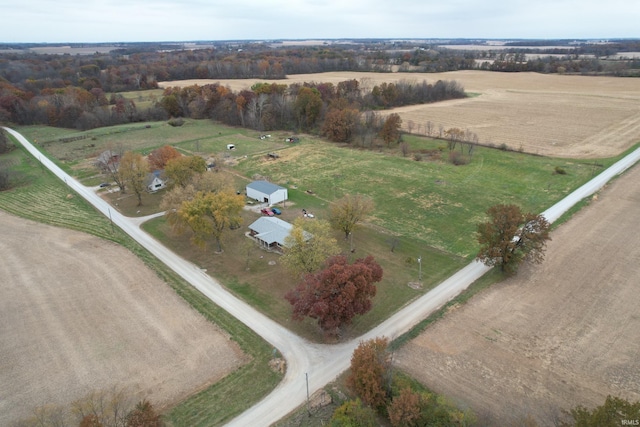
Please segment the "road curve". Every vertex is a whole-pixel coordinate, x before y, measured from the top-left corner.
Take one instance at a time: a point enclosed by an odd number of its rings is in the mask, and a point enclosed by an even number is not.
[[[351,354],[361,341],[384,335],[392,339],[406,332],[418,323],[461,292],[490,269],[475,260],[436,287],[357,339],[334,345],[315,344],[299,337],[226,291],[219,283],[196,266],[172,252],[139,228],[139,220],[123,216],[92,191],[67,174],[40,152],[19,133],[9,128],[3,128],[11,134],[37,159],[70,187],[88,201],[134,239],[210,299],[253,330],[281,352],[287,363],[287,371],[283,380],[268,396],[228,423],[229,426],[267,426],[279,420],[305,402],[307,394],[307,377],[309,393],[313,393],[334,379],[349,367]],[[579,201],[596,192],[610,180],[640,160],[640,147],[543,213],[551,223]]]

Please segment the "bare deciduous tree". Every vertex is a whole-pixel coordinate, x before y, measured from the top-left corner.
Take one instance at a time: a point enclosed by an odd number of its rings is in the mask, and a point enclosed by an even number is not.
[[[348,194],[343,197],[330,206],[330,221],[333,226],[345,234],[345,240],[353,232],[357,225],[363,221],[374,209],[373,201],[368,197],[358,194],[352,195]]]
[[[120,161],[118,176],[119,175],[123,185],[131,190],[136,195],[139,207],[142,203],[142,194],[145,190],[145,182],[147,175],[149,172],[149,166],[147,162],[141,154],[130,151],[125,152]]]
[[[123,193],[125,190],[125,183],[119,173],[120,161],[125,152],[124,148],[121,144],[117,144],[114,146],[110,146],[97,157],[95,164],[105,175],[109,179],[115,182]]]
[[[407,123],[407,129],[408,133],[412,133],[413,129],[415,128],[415,124],[413,120],[408,120]]]
[[[434,126],[432,122],[431,121],[427,121],[425,125],[425,132],[427,136],[432,136],[434,130]]]

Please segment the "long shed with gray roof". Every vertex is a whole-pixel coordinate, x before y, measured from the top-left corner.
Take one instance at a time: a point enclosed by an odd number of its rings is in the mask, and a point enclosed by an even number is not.
[[[260,218],[251,224],[249,225],[250,235],[260,243],[263,247],[270,248],[281,248],[285,247],[285,239],[290,233],[293,226],[287,222],[274,217],[264,217],[260,217]]]
[[[266,248],[280,250],[286,248],[285,239],[290,233],[294,225],[274,217],[268,217],[264,216],[249,225],[250,235],[264,247]],[[303,231],[304,239],[309,240],[314,236],[310,233]]]

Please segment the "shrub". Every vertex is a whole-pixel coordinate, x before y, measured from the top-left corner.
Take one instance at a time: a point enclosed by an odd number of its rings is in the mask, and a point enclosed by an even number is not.
[[[374,411],[361,403],[360,399],[348,401],[336,409],[331,419],[330,423],[330,427],[356,426],[361,427],[373,427],[378,425]]]
[[[457,151],[451,151],[449,154],[449,161],[456,166],[468,164],[469,160],[468,158],[461,153]]]
[[[565,169],[559,166],[556,166],[554,170],[554,174],[565,175],[567,173]]]
[[[180,118],[173,118],[168,121],[168,124],[173,127],[178,127],[182,126],[185,122],[184,119]]]
[[[413,159],[418,162],[422,160],[422,155],[420,153],[416,153],[413,155]]]

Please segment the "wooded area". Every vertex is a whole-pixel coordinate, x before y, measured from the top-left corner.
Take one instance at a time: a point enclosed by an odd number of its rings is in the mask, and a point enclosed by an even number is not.
[[[623,60],[609,61],[608,54],[640,50],[638,41],[630,40],[599,44],[566,45],[566,49],[554,50],[554,56],[530,58],[524,53],[534,52],[516,45],[500,50],[454,50],[428,42],[420,43],[379,40],[305,47],[274,47],[267,43],[214,43],[202,48],[189,49],[153,44],[132,44],[107,52],[84,55],[39,54],[14,48],[0,52],[0,121],[20,125],[41,124],[82,130],[131,122],[163,120],[173,117],[213,118],[226,124],[248,127],[259,130],[280,129],[308,131],[315,128],[335,141],[348,141],[353,137],[354,111],[369,111],[438,101],[464,96],[464,90],[454,82],[408,83],[412,72],[438,72],[475,69],[499,71],[532,71],[546,73],[563,73],[633,75],[640,69],[640,59],[632,57]],[[168,89],[160,99],[152,99],[150,105],[143,108],[120,93],[158,88],[158,82],[191,79],[242,79],[246,78],[285,79],[288,75],[337,71],[389,72],[394,70],[407,75],[407,82],[369,87],[355,80],[337,86],[309,81],[303,85],[263,84],[236,94],[224,87]],[[347,123],[337,129],[331,125],[337,122]],[[324,124],[325,116],[331,118],[330,124]]]

